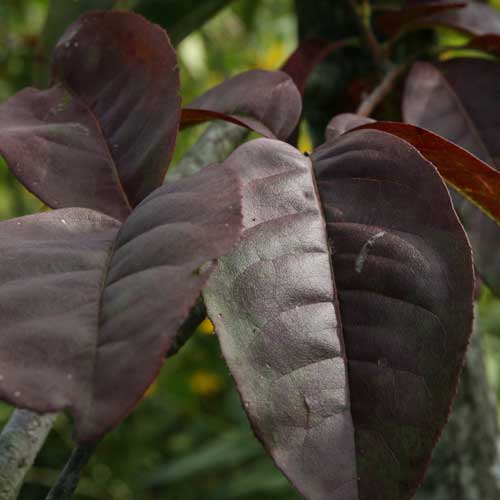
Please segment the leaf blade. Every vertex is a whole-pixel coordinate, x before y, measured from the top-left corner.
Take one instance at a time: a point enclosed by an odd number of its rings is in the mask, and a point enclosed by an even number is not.
[[[408,78],[403,99],[403,115],[407,122],[424,127],[437,133],[471,152],[496,169],[496,177],[500,166],[500,150],[496,137],[500,128],[498,102],[499,95],[497,82],[500,81],[500,66],[498,62],[478,59],[454,59],[436,66],[420,62],[414,66]],[[500,257],[490,250],[500,245],[500,227],[468,201],[455,196],[454,202],[466,228],[475,252],[475,262],[479,272],[483,278],[496,294],[500,295]],[[495,184],[486,184],[482,190],[494,189]]]
[[[69,27],[56,46],[53,59],[53,73],[72,93],[77,95],[95,115],[98,120],[122,184],[132,206],[136,205],[154,189],[161,184],[174,149],[180,114],[179,79],[176,55],[165,31],[138,15],[124,12],[97,12],[85,15]]]
[[[53,70],[60,82],[47,91],[26,90],[15,95],[0,107],[0,148],[17,178],[45,202],[55,208],[67,206],[82,206],[107,213],[122,220],[146,195],[161,184],[174,148],[180,113],[180,99],[177,94],[179,84],[175,53],[164,31],[135,14],[120,12],[94,12],[83,16],[68,28],[55,49]],[[67,186],[71,183],[80,187],[78,191]]]
[[[140,204],[121,227],[118,221],[87,209],[63,209],[0,223],[0,244],[6,258],[2,260],[0,295],[6,298],[1,311],[5,324],[0,361],[0,392],[3,398],[19,406],[42,412],[69,409],[75,418],[77,442],[92,442],[112,428],[130,412],[156,376],[172,343],[214,267],[212,263],[198,272],[201,266],[229,250],[238,238],[241,220],[238,176],[228,168],[208,168],[200,175],[159,188]]]
[[[285,73],[281,71],[250,70],[227,80],[216,86],[190,103],[187,109],[203,110],[232,115],[255,130],[255,120],[256,120],[278,138],[285,139],[292,133],[300,118],[302,107],[301,96],[292,79]]]
[[[344,339],[349,363],[349,375],[353,417],[355,426],[360,497],[378,500],[405,500],[411,497],[422,479],[434,445],[447,419],[472,326],[473,274],[470,247],[453,209],[445,185],[431,164],[423,159],[412,147],[395,137],[370,130],[362,130],[344,135],[316,150],[312,156],[332,247],[332,260],[339,297]],[[454,303],[452,312],[447,307],[452,296]]]
[[[325,490],[342,498],[357,498],[353,432],[348,412],[349,402],[341,335],[339,329],[324,225],[312,180],[309,160],[292,147],[275,141],[261,139],[244,145],[234,152],[226,162],[240,167],[244,179],[243,208],[245,232],[241,244],[231,256],[221,260],[219,269],[203,293],[208,312],[215,326],[225,358],[233,375],[255,432],[279,467],[301,493],[309,498],[323,498]],[[340,464],[334,476],[324,465],[332,463]],[[319,471],[317,466],[322,458],[324,463]],[[309,315],[315,319],[308,323]]]
[[[227,161],[240,169],[245,177],[243,195],[244,232],[241,244],[232,254],[222,259],[203,296],[254,431],[285,475],[306,498],[331,498],[334,491],[338,498],[355,499],[406,500],[419,484],[438,434],[445,423],[471,329],[473,277],[470,250],[465,235],[453,211],[447,191],[433,166],[408,144],[395,137],[375,131],[362,131],[342,136],[314,152],[312,158],[323,208],[322,212],[307,159],[291,148],[274,141],[259,140],[239,148]],[[379,245],[396,261],[394,267],[372,265]],[[376,374],[400,373],[413,372],[394,391],[389,379]],[[371,335],[361,342],[354,317],[365,318]],[[379,410],[385,415],[396,410],[397,421],[385,426],[378,419]],[[429,222],[428,195],[438,205],[440,216]],[[349,295],[357,285],[373,292],[350,302]],[[399,298],[402,305],[381,306],[386,298],[382,291]],[[359,370],[361,345],[367,345],[369,358]],[[337,419],[344,411],[353,412],[354,436],[348,418],[341,422]],[[438,311],[439,321],[429,312],[418,309],[413,300]],[[432,393],[429,397],[418,380],[427,375]],[[445,355],[448,369],[432,382]],[[408,429],[406,415],[426,428]],[[446,327],[448,344],[442,347],[441,320]],[[403,356],[398,347],[407,342],[414,343]],[[397,461],[393,460],[384,439],[397,451]],[[418,406],[407,399],[407,394],[418,394]],[[452,314],[446,309],[449,299],[457,302]],[[331,229],[345,220],[344,233]],[[410,440],[418,447],[417,459],[413,448],[405,447]],[[379,243],[378,225],[387,241]],[[347,384],[344,366],[347,360],[349,379]],[[376,398],[373,414],[368,411]]]

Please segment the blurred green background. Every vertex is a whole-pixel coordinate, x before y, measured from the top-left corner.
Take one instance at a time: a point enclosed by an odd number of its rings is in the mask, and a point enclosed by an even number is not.
[[[158,380],[153,384],[136,410],[118,428],[105,438],[85,472],[75,499],[148,500],[152,499],[259,500],[291,500],[299,497],[265,455],[260,445],[253,437],[209,322],[205,321],[188,344],[174,357],[168,360]],[[277,69],[297,45],[296,24],[292,0],[236,0],[196,31],[183,40],[178,47],[184,104],[230,75],[252,68]],[[46,64],[35,50],[48,13],[48,0],[0,0],[0,102],[39,78],[40,66]],[[58,421],[28,478],[21,494],[23,500],[42,499],[64,464],[72,448],[70,420],[63,415]],[[480,309],[488,374],[492,387],[500,397],[500,303],[486,291],[480,299]],[[24,190],[10,174],[0,157],[0,220],[38,211],[45,208],[40,202]],[[202,132],[203,126],[181,132],[174,160],[174,165]],[[148,14],[162,17],[162,2],[149,0]],[[12,408],[0,403],[0,426],[6,422]],[[301,149],[310,149],[307,136],[302,134]]]

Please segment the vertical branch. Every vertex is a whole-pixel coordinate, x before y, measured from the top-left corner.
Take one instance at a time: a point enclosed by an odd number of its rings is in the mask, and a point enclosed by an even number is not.
[[[38,453],[45,441],[56,418],[56,414],[41,415],[25,410],[14,410],[12,416],[0,435],[0,500],[16,500],[26,474],[32,465]]]
[[[364,0],[360,6],[355,0],[349,0],[349,3],[353,12],[354,13],[359,30],[362,35],[375,63],[381,70],[386,70],[390,62],[384,49],[376,37],[371,24],[371,8],[368,1]]]

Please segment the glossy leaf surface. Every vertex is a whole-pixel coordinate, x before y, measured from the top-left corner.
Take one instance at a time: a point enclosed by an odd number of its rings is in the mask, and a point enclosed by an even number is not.
[[[188,105],[187,110],[203,110],[232,115],[250,128],[268,137],[272,135],[283,140],[289,137],[300,119],[302,108],[302,103],[300,94],[292,79],[285,72],[279,71],[252,70],[240,74],[223,82],[210,90]],[[206,119],[212,119],[208,114]]]
[[[495,176],[497,180],[482,178],[476,188],[500,204],[500,144],[498,138],[500,134],[500,63],[481,59],[454,59],[437,66],[426,63],[419,63],[413,67],[407,81],[403,103],[403,112],[405,120],[433,131],[468,150],[479,158],[496,168]],[[500,246],[500,226],[486,217],[474,205],[455,195],[454,202],[465,225],[475,252],[475,263],[483,278],[496,293],[500,295],[500,252],[496,251]]]
[[[170,347],[212,270],[214,265],[199,267],[228,251],[237,241],[241,227],[241,196],[238,176],[228,167],[213,167],[190,178],[159,187],[138,206],[121,227],[117,220],[87,209],[63,209],[0,222],[0,313],[2,320],[2,334],[0,338],[0,395],[13,405],[41,412],[69,409],[75,418],[77,441],[92,441],[108,431],[129,413],[156,376]]]
[[[408,144],[391,135],[373,131],[361,131],[345,135],[321,147],[312,156],[320,198],[317,193],[309,159],[288,145],[262,139],[242,146],[226,161],[244,176],[243,199],[244,234],[239,247],[222,260],[204,292],[205,302],[254,430],[279,467],[306,498],[346,500],[408,500],[422,478],[437,437],[446,420],[471,328],[473,277],[470,250],[445,188],[433,166]]]
[[[243,215],[244,235],[236,251],[219,262],[219,271],[214,274],[204,294],[208,312],[215,325],[224,356],[235,380],[255,432],[278,466],[306,498],[325,498],[352,499],[357,498],[354,432],[351,418],[346,364],[324,222],[313,180],[311,161],[290,145],[275,141],[259,140],[241,146],[225,162],[239,169],[243,178]]]
[[[25,186],[51,207],[82,206],[102,211],[122,220],[148,193],[161,184],[175,144],[180,111],[179,85],[176,56],[164,31],[137,15],[119,12],[102,12],[84,15],[67,30],[55,49],[53,68],[58,84],[46,91],[25,89],[0,106],[0,151],[5,157],[12,171]]]

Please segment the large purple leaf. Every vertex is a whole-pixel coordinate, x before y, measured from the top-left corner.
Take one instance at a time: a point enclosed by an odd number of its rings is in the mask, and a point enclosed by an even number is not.
[[[281,71],[252,70],[240,74],[223,82],[205,93],[190,104],[186,110],[197,111],[200,117],[199,122],[214,119],[208,112],[205,119],[203,119],[203,111],[213,112],[232,115],[251,129],[256,131],[267,137],[275,137],[283,140],[288,138],[295,128],[301,116],[302,104],[300,93],[290,76]]]
[[[411,497],[422,478],[430,458],[430,453],[447,419],[472,325],[473,278],[470,248],[452,207],[446,188],[433,166],[419,155],[411,146],[390,135],[374,131],[351,132],[317,150],[312,157],[325,213],[342,319],[343,334],[348,360],[352,412],[355,427],[360,497],[376,500],[406,500]]]
[[[162,186],[149,195],[134,211],[121,227],[118,221],[88,209],[63,209],[0,222],[0,315],[2,319],[2,333],[0,337],[0,396],[14,405],[42,412],[69,409],[75,418],[77,440],[81,442],[93,441],[118,423],[135,405],[157,374],[177,334],[214,267],[210,261],[227,252],[237,240],[241,229],[241,196],[238,175],[228,167],[212,167],[190,178]]]
[[[243,214],[244,236],[236,251],[230,256],[219,261],[219,272],[214,274],[204,294],[209,315],[214,323],[225,358],[233,375],[255,432],[282,471],[286,474],[302,494],[309,498],[322,498],[328,490],[330,498],[347,499],[357,498],[354,432],[351,418],[346,363],[324,223],[313,179],[311,161],[294,148],[284,143],[264,139],[247,143],[230,156],[226,163],[240,170],[243,181]]]
[[[429,129],[445,137],[469,151],[500,171],[500,143],[498,139],[500,132],[500,62],[481,59],[454,59],[436,66],[426,63],[419,63],[414,66],[408,78],[403,101],[403,114],[406,121]],[[500,295],[500,253],[494,250],[500,248],[500,226],[488,218],[477,207],[455,194],[454,201],[466,228],[474,249],[475,263],[482,277],[497,295]],[[484,184],[485,195],[492,188]]]
[[[144,197],[161,184],[175,144],[180,112],[179,81],[176,56],[164,31],[136,14],[117,12],[98,12],[85,15],[68,28],[55,48],[52,70],[58,83],[47,91],[27,89],[15,95],[0,107],[0,150],[13,172],[24,185],[51,207],[80,206],[98,210],[122,220]]]
[[[235,252],[222,259],[204,292],[205,302],[254,430],[278,466],[306,498],[346,500],[408,500],[420,482],[441,429],[446,422],[471,329],[473,278],[470,248],[454,212],[447,190],[435,169],[412,146],[391,135],[372,131],[361,131],[342,136],[318,149],[312,156],[319,195],[312,174],[311,161],[289,146],[276,141],[260,140],[241,146],[226,162],[243,175],[243,238]]]

